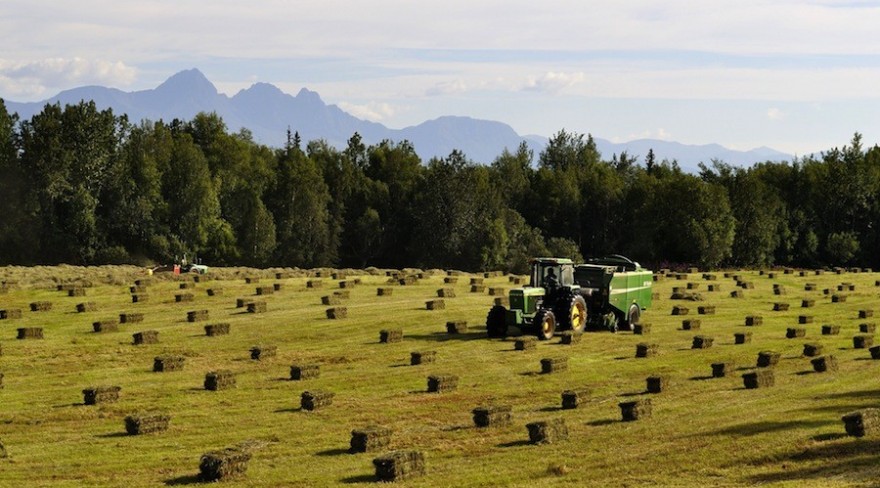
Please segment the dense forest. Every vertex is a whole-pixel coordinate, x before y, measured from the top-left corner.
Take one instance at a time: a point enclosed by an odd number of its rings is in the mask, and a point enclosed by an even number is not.
[[[456,268],[470,270],[502,269],[521,272],[529,256],[550,255],[575,257],[620,253],[651,265],[692,264],[706,267],[788,265],[794,266],[855,265],[879,267],[880,235],[880,147],[864,148],[857,133],[847,146],[786,163],[763,162],[745,169],[714,160],[695,175],[682,172],[674,161],[656,161],[650,151],[639,165],[638,158],[624,153],[603,160],[590,136],[559,131],[537,157],[524,145],[501,154],[488,166],[475,164],[459,151],[424,162],[407,141],[365,145],[356,133],[342,150],[319,140],[303,142],[294,131],[283,149],[256,144],[247,129],[232,134],[216,114],[199,114],[189,121],[135,123],[86,102],[70,106],[49,105],[29,120],[20,120],[0,102],[0,264],[42,264],[167,263],[185,254],[199,257],[208,265]]]

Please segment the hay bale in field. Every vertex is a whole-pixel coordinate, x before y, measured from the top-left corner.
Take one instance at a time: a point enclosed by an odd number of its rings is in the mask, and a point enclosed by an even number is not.
[[[356,284],[355,282],[350,280],[345,280],[347,281],[340,281],[339,284],[339,288],[342,289],[349,289],[354,288]]]
[[[179,294],[175,294],[175,301],[179,303],[182,302],[192,302],[194,299],[194,295],[191,293],[183,293]]]
[[[619,407],[621,410],[622,421],[629,422],[650,417],[652,414],[652,404],[651,399],[647,398],[619,403]]]
[[[100,403],[107,403],[114,402],[118,400],[121,387],[117,386],[97,386],[82,390],[85,405],[96,405]]]
[[[774,295],[784,295],[787,293],[785,287],[784,287],[780,285],[774,285],[773,290]]]
[[[267,310],[267,303],[264,301],[253,301],[247,304],[247,313],[265,313]]]
[[[274,292],[278,292],[282,290],[283,288],[283,284],[279,283],[273,283],[272,287]]]
[[[22,319],[22,309],[5,309],[0,311],[0,319],[5,320]]]
[[[411,275],[404,277],[397,280],[397,283],[401,286],[413,285],[417,284],[418,280],[419,279],[415,276]]]
[[[436,351],[415,351],[410,353],[410,364],[414,366],[424,364],[434,363],[436,359]]]
[[[494,300],[494,305],[496,305],[508,307],[509,305],[509,298],[505,296],[506,297],[495,297]]]
[[[301,406],[302,410],[312,411],[332,405],[333,399],[336,393],[322,390],[312,390],[310,391],[304,391],[301,395]]]
[[[742,376],[744,387],[748,389],[752,389],[770,387],[775,384],[775,377],[773,369],[763,369],[743,374]]]
[[[651,333],[651,324],[647,323],[642,323],[640,324],[633,324],[633,334],[638,335],[643,335]]]
[[[144,286],[142,287],[150,286],[153,284],[153,280],[150,278],[140,278],[142,279],[138,279],[134,282],[136,286]]]
[[[458,278],[456,277],[445,277],[444,280],[444,284],[455,284],[458,282]]]
[[[470,292],[473,293],[485,293],[486,291],[486,286],[484,285],[472,285],[470,288]]]
[[[80,303],[76,305],[76,309],[77,313],[94,312],[98,310],[98,305],[94,302],[83,302],[85,303]]]
[[[686,286],[686,289],[691,290],[698,290],[699,288],[699,283],[688,282]]]
[[[320,280],[308,280],[306,284],[307,288],[322,288],[324,283]]]
[[[790,307],[791,306],[787,303],[780,302],[774,303],[773,310],[774,311],[788,311]]]
[[[393,288],[389,287],[378,287],[377,290],[377,296],[391,296],[393,293]]]
[[[568,357],[553,357],[551,358],[542,358],[540,361],[542,374],[550,374],[560,372],[568,371]]]
[[[350,297],[350,290],[338,290],[340,291],[335,291],[334,290],[333,295],[338,297],[341,299],[349,299]]]
[[[347,279],[347,275],[345,273],[341,272],[334,272],[330,275],[333,280],[345,280]]]
[[[853,347],[857,349],[861,349],[868,348],[872,346],[874,342],[874,335],[857,335],[853,337]]]
[[[738,286],[744,290],[749,289],[754,289],[754,283],[752,282],[743,282],[745,281],[738,283]]]
[[[831,294],[831,290],[832,289],[826,288],[822,290],[822,291],[824,295],[829,295]],[[832,296],[832,301],[834,301],[833,297]]]
[[[455,321],[446,321],[446,329],[448,334],[464,334],[468,332],[468,326],[467,321],[463,320],[459,320]]]
[[[260,278],[258,277],[245,277],[245,283],[248,284],[256,284],[260,282]]]
[[[229,370],[218,370],[207,373],[204,382],[204,386],[205,390],[214,391],[225,389],[234,388],[236,385],[236,379],[234,373]]]
[[[814,283],[807,283],[806,285],[805,283],[804,290],[807,291],[817,291],[817,285]]]
[[[570,345],[577,344],[581,342],[584,333],[569,330],[561,333],[561,337],[560,344]]]
[[[207,337],[213,337],[221,335],[228,335],[230,331],[230,323],[218,323],[216,324],[210,324],[204,326],[205,332]]]
[[[669,378],[664,375],[651,375],[646,380],[646,388],[649,393],[658,394],[666,391],[669,385]]]
[[[711,305],[708,305],[704,306],[699,306],[698,309],[698,314],[701,315],[711,315],[715,314],[716,310],[716,307]]]
[[[438,310],[445,309],[445,301],[442,299],[436,299],[432,300],[426,301],[426,310]]]
[[[714,339],[713,337],[702,335],[698,335],[693,338],[692,345],[692,349],[708,349],[713,345]]]
[[[395,451],[373,459],[376,479],[383,482],[390,482],[408,479],[424,475],[426,471],[424,456],[423,452],[410,450],[408,451]]]
[[[813,323],[814,319],[814,317],[813,316],[805,315],[800,315],[798,318],[798,323],[801,324],[806,324]]]
[[[193,282],[182,282],[180,283],[179,284],[179,289],[182,290],[194,289],[197,285]]]
[[[792,327],[787,329],[786,334],[786,338],[792,339],[795,338],[800,338],[805,337],[806,333],[806,328],[800,327]]]
[[[781,354],[777,352],[771,351],[761,351],[758,355],[757,363],[757,367],[761,368],[765,368],[774,366],[778,364]]]
[[[124,313],[119,315],[119,322],[124,324],[137,323],[143,322],[144,318],[144,313]]]
[[[735,367],[735,363],[729,361],[727,362],[720,362],[711,364],[712,372],[712,378],[718,378],[725,377],[729,375],[734,371]]]
[[[139,293],[141,294],[132,294],[131,299],[132,303],[144,303],[149,301],[150,300],[150,296],[149,295],[144,293]]]
[[[398,328],[396,329],[384,329],[380,331],[380,335],[379,340],[380,343],[395,343],[402,342],[403,338],[403,329]]]
[[[862,309],[864,310],[859,310],[858,314],[858,318],[861,319],[870,318],[874,316],[874,311],[871,309]]]
[[[815,372],[819,373],[824,372],[834,372],[838,370],[838,366],[837,361],[835,356],[831,355],[817,357],[811,360],[811,363]]]
[[[474,278],[470,278],[470,285],[482,285],[484,284],[484,280],[483,278],[473,277]]]
[[[459,377],[455,375],[428,375],[427,390],[428,392],[437,393],[441,393],[456,390],[458,385]]]
[[[589,400],[591,390],[584,388],[577,388],[563,391],[561,395],[562,399],[562,409],[575,409]]]
[[[841,417],[844,424],[846,433],[851,436],[858,437],[873,436],[880,432],[880,409],[876,408],[866,408],[861,410],[849,413]]]
[[[200,461],[199,468],[200,472],[198,477],[200,481],[206,482],[221,481],[231,479],[242,476],[246,473],[248,461],[252,458],[250,452],[237,447],[233,447],[217,451],[211,451],[202,455]]]
[[[209,310],[197,310],[193,311],[187,311],[187,322],[191,323],[201,321],[205,321],[209,319]]]
[[[529,442],[536,445],[543,444],[550,444],[568,439],[569,433],[564,419],[559,418],[546,421],[539,421],[526,424],[529,436]]]
[[[455,290],[452,288],[442,288],[437,290],[437,296],[443,298],[454,298],[456,297]]]
[[[185,364],[185,357],[178,355],[162,355],[154,358],[153,372],[164,372],[179,371],[183,369]]]
[[[822,331],[822,335],[838,335],[840,331],[840,326],[838,325],[823,325],[821,331]]]
[[[859,327],[860,333],[867,334],[874,334],[876,330],[876,324],[872,323],[861,323],[863,324],[859,324]]]
[[[26,327],[24,328],[17,328],[17,339],[21,340],[28,339],[44,339],[43,328],[39,327]]]
[[[347,318],[347,307],[334,307],[326,310],[326,315],[328,319],[332,319],[334,320]]]
[[[168,429],[171,417],[165,414],[145,412],[126,416],[124,420],[125,425],[125,429],[128,435],[141,435],[158,432],[162,432]]]
[[[730,297],[733,298],[744,298],[745,295],[744,294],[742,290],[735,290],[730,293]]]
[[[507,425],[511,423],[511,415],[512,407],[505,405],[495,405],[491,406],[483,406],[472,409],[473,421],[476,427],[486,427]]]
[[[86,289],[84,288],[80,288],[76,287],[78,288],[73,288],[67,291],[69,297],[81,297],[86,296]]]
[[[819,269],[818,269],[814,271],[814,274],[818,276],[823,275],[825,274],[825,270]]]
[[[154,330],[146,330],[148,331],[143,331],[133,334],[133,345],[155,344],[159,342],[159,332]]]
[[[758,315],[751,315],[745,317],[745,325],[748,326],[759,326],[763,324],[763,317]]]
[[[773,272],[769,272],[771,273],[767,273],[767,277],[770,279],[774,279],[777,277],[777,273]]]
[[[270,358],[276,356],[277,352],[277,346],[273,345],[260,345],[251,347],[250,352],[250,358],[253,360],[261,360]]]
[[[836,295],[832,295],[832,303],[842,303],[846,302],[847,298],[847,296],[846,295],[842,295],[834,294]]]
[[[533,336],[524,336],[517,339],[514,344],[515,350],[520,351],[534,350],[537,346],[537,338]]]
[[[352,454],[360,453],[373,452],[387,448],[391,441],[392,430],[384,427],[376,426],[369,426],[365,428],[353,430],[351,432],[350,447],[348,452]]]
[[[678,273],[674,275],[676,279],[677,280],[681,280],[681,281],[689,279],[688,278],[688,274],[682,273]]]
[[[801,307],[804,308],[810,308],[815,306],[815,300],[813,299],[804,299],[803,298]]]
[[[296,381],[319,378],[320,374],[320,365],[316,364],[295,364],[290,366],[290,379]]]
[[[717,292],[721,291],[721,285],[719,284],[709,284],[707,288],[708,291],[711,292]]]
[[[29,304],[31,312],[51,311],[53,306],[51,301],[38,301],[37,302],[33,302]]]
[[[686,319],[682,321],[682,330],[690,331],[693,330],[699,330],[701,327],[701,319]]]
[[[341,303],[341,299],[337,296],[333,295],[328,295],[330,296],[323,296],[321,297],[321,301],[322,305],[337,305]],[[381,297],[381,292],[380,295]]]
[[[275,290],[273,286],[260,286],[255,288],[255,293],[257,296],[261,296],[274,294]]]
[[[206,292],[208,296],[222,296],[223,294],[223,289],[218,287],[214,287],[207,289]]]
[[[814,357],[819,356],[823,353],[823,349],[824,349],[822,344],[814,343],[805,343],[803,347],[803,356],[810,357]]]
[[[489,287],[488,290],[488,294],[491,296],[505,296],[507,292],[506,288],[500,287]]]
[[[655,343],[638,343],[636,349],[636,358],[647,358],[656,356],[659,352],[659,345]]]
[[[742,344],[751,343],[753,335],[752,332],[739,332],[734,334],[735,344]]]
[[[716,281],[717,279],[717,275],[713,274],[704,273],[702,276],[704,280],[709,281]]]
[[[875,360],[880,359],[880,346],[873,346],[869,348],[870,355],[871,353],[871,358]]]
[[[275,275],[275,279],[278,280],[283,280],[291,278],[291,274],[287,272],[276,272]]]
[[[94,333],[116,332],[119,330],[119,326],[117,320],[106,320],[104,321],[98,321],[92,323]]]
[[[676,306],[673,307],[671,314],[675,316],[688,315],[689,311],[690,310],[686,307],[676,305]]]

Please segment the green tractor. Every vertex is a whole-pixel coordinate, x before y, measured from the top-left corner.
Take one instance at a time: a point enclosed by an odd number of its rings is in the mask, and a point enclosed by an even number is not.
[[[590,259],[586,263],[576,265],[568,258],[536,258],[531,260],[530,282],[528,286],[511,290],[509,294],[509,309],[499,305],[494,306],[488,313],[486,325],[489,337],[506,337],[509,327],[517,327],[524,333],[537,335],[538,339],[546,340],[552,338],[556,331],[566,331],[583,332],[587,326],[612,330],[631,329],[632,324],[637,323],[642,312],[651,305],[652,272],[623,256],[613,256]]]

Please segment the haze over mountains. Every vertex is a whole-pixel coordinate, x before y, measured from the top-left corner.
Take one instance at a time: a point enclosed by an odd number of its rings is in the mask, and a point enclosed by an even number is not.
[[[214,85],[196,68],[176,73],[155,89],[130,92],[98,86],[86,86],[64,91],[45,101],[28,103],[6,102],[8,111],[16,112],[25,120],[40,112],[46,103],[74,104],[84,100],[93,100],[100,109],[112,108],[115,114],[126,113],[131,121],[189,119],[199,112],[215,112],[222,117],[230,131],[246,128],[252,131],[255,141],[276,147],[283,147],[288,127],[299,133],[303,141],[322,139],[341,149],[357,131],[368,145],[386,139],[396,141],[409,140],[424,161],[434,156],[445,157],[454,149],[459,149],[475,162],[490,163],[506,148],[513,151],[525,140],[536,154],[545,146],[548,135],[519,135],[506,123],[456,116],[446,116],[401,129],[392,129],[378,123],[356,118],[334,105],[326,105],[317,93],[304,88],[295,96],[283,92],[272,84],[257,83],[231,97],[219,93]],[[653,149],[657,160],[676,160],[684,170],[694,171],[699,163],[718,159],[734,165],[746,165],[766,161],[791,161],[793,156],[766,147],[745,151],[731,150],[716,144],[702,145],[688,145],[662,140],[643,139],[620,143],[614,143],[594,135],[597,146],[605,159],[625,151],[642,162],[649,149]]]

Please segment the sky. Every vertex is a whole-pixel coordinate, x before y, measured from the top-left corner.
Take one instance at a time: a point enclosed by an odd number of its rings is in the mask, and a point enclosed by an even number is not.
[[[550,135],[562,129],[621,142],[647,137],[691,144],[717,143],[741,151],[763,146],[799,155],[845,146],[858,131],[870,146],[880,141],[880,1],[656,0],[585,1],[567,0],[371,0],[263,0],[251,2],[219,0],[76,0],[0,0],[0,98],[18,102],[44,100],[68,88],[96,84],[130,91],[154,88],[177,71],[198,67],[222,92],[231,96],[256,82],[269,82],[294,95],[304,86],[354,115],[398,129],[449,114],[507,122],[521,135]]]

